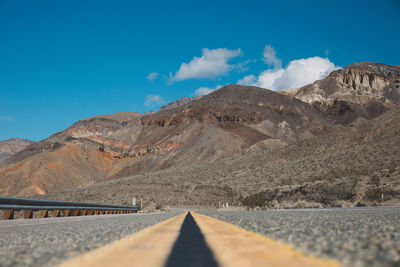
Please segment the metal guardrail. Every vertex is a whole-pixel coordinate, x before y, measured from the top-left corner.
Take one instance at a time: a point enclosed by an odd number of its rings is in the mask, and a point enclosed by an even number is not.
[[[53,217],[68,216],[98,215],[101,214],[122,214],[135,213],[138,211],[138,207],[128,206],[122,206],[102,204],[78,202],[47,200],[43,200],[23,198],[3,197],[0,196],[0,210],[3,210],[3,219],[14,219],[14,213],[17,211],[24,211],[24,218],[27,219],[33,218],[33,211],[40,211],[40,217],[43,218],[49,217],[49,211],[52,212]]]

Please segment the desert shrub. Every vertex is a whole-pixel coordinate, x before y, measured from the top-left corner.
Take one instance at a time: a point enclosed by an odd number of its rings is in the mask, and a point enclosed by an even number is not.
[[[286,178],[283,178],[281,181],[281,185],[292,185],[293,183],[292,178],[290,177]]]
[[[297,201],[293,207],[293,208],[298,209],[302,209],[307,208],[307,203],[304,201]]]
[[[160,204],[156,204],[155,208],[156,210],[160,210],[164,207]]]
[[[384,188],[377,187],[373,188],[369,188],[365,193],[365,199],[372,201],[379,201],[381,200],[381,196],[383,193],[384,197],[384,200],[388,200],[394,198],[398,196],[398,192],[395,190],[388,188]]]
[[[379,187],[380,183],[380,177],[379,179],[378,175],[374,174],[375,175],[372,175],[370,179],[370,183],[376,186],[377,187]]]
[[[300,200],[296,202],[292,208],[300,208],[298,209],[307,208],[322,208],[323,206],[322,204],[314,202],[311,202],[303,200]]]
[[[243,201],[243,205],[252,208],[258,207],[262,207],[266,206],[266,199],[263,193],[258,193],[256,194],[250,195],[244,198]]]
[[[395,172],[397,167],[398,167],[398,163],[395,161],[391,161],[388,166],[389,173],[393,173]]]

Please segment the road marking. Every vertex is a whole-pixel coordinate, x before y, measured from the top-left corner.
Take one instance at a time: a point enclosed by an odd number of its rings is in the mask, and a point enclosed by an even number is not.
[[[170,253],[174,243],[178,236],[182,224],[186,215],[185,213],[144,229],[134,234],[121,239],[103,247],[94,250],[60,264],[58,267],[74,267],[79,266],[86,267],[111,266],[115,267],[124,266],[163,266],[167,259]]]
[[[204,236],[208,245],[213,252],[216,259],[221,267],[250,266],[294,266],[298,267],[303,266],[315,267],[319,266],[330,267],[336,267],[340,266],[336,261],[319,258],[307,255],[294,249],[288,245],[279,242],[257,233],[251,232],[239,227],[208,216],[198,214],[194,212],[190,212]]]
[[[204,252],[208,250],[208,262],[207,266],[234,267],[282,266],[287,267],[340,267],[336,261],[310,256],[296,250],[288,245],[281,243],[262,235],[248,231],[242,228],[211,217],[191,212],[191,216],[185,213],[159,223],[115,242],[62,263],[57,267],[73,267],[77,266],[86,267],[109,266],[148,266],[152,267],[171,266],[186,266],[185,263],[200,266],[205,262],[204,257],[207,258]],[[199,246],[199,240],[203,240],[203,245]]]

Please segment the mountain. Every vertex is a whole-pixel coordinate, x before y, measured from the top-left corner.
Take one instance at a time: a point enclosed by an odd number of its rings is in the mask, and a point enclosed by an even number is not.
[[[332,103],[336,100],[342,100],[359,104],[366,104],[372,101],[378,101],[387,106],[400,105],[400,67],[396,66],[392,66],[376,63],[365,62],[367,63],[354,63],[344,68],[332,72],[327,77],[323,79],[297,89],[284,90],[283,93],[297,98],[305,102],[310,103],[318,102],[325,103]]]
[[[365,63],[354,63],[342,69],[334,71],[323,79],[297,89],[282,90],[282,93],[295,97],[303,101],[313,105],[327,114],[332,119],[337,122],[344,124],[348,124],[359,117],[370,119],[374,118],[391,108],[400,104],[400,67],[367,62]]]
[[[182,106],[191,102],[195,100],[197,100],[201,98],[203,96],[197,96],[195,97],[182,97],[182,98],[172,102],[167,105],[160,108],[159,111],[163,111],[174,108]]]
[[[0,195],[27,196],[38,195],[48,198],[121,203],[132,196],[143,197],[145,201],[174,205],[211,204],[220,201],[237,201],[253,194],[260,194],[264,197],[275,196],[267,201],[297,201],[302,199],[325,205],[336,205],[334,199],[354,202],[374,200],[367,197],[369,190],[376,190],[369,181],[378,177],[382,183],[378,190],[388,190],[395,202],[399,184],[395,182],[399,174],[395,159],[399,157],[399,106],[397,101],[398,87],[398,67],[372,63],[357,63],[333,72],[324,79],[298,89],[278,92],[251,86],[227,85],[203,97],[182,99],[174,102],[154,113],[144,114],[129,112],[98,116],[78,121],[65,130],[55,134],[46,139],[28,146],[2,162],[4,167],[0,169]]]
[[[0,141],[0,162],[1,162],[9,158],[18,152],[34,142],[33,141],[17,138],[11,138],[11,139]]]
[[[371,120],[359,119],[353,126],[344,128],[340,131],[333,131],[323,135],[282,146],[269,146],[261,150],[250,150],[232,157],[175,168],[171,168],[128,176],[123,178],[104,181],[76,188],[63,189],[40,197],[51,199],[82,201],[100,201],[118,204],[127,204],[132,196],[142,198],[145,206],[159,204],[167,206],[204,205],[216,205],[227,202],[237,204],[246,200],[261,199],[270,207],[280,208],[297,207],[342,207],[368,205],[379,205],[383,193],[386,205],[400,205],[400,167],[398,163],[400,156],[400,108],[394,108]]]
[[[229,85],[201,98],[173,108],[165,109],[153,114],[121,113],[108,116],[99,116],[79,121],[67,129],[37,143],[32,144],[7,160],[8,165],[0,170],[0,182],[1,194],[12,195],[24,195],[44,193],[62,188],[74,187],[94,183],[106,179],[113,179],[135,174],[175,167],[180,167],[202,162],[208,162],[227,157],[253,149],[259,149],[270,144],[283,146],[293,141],[310,138],[336,129],[336,127],[319,112],[300,100],[261,88]]]

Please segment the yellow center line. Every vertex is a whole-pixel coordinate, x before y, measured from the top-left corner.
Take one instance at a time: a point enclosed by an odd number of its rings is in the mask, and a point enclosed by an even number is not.
[[[193,217],[205,239],[208,246],[212,252],[219,266],[224,267],[234,267],[238,266],[242,267],[273,266],[296,267],[306,266],[309,267],[336,267],[340,266],[337,262],[330,260],[307,255],[294,249],[288,245],[279,242],[259,234],[251,232],[239,227],[211,217],[191,212]],[[187,213],[184,213],[155,225],[144,229],[136,233],[115,242],[72,259],[60,264],[58,267],[72,267],[79,266],[86,267],[109,266],[145,266],[158,267],[165,266],[167,260],[180,233],[180,230]],[[193,242],[198,242],[198,240],[193,240]]]
[[[136,233],[121,239],[103,247],[91,251],[62,263],[57,267],[74,267],[78,266],[87,267],[110,266],[116,267],[123,266],[163,266],[165,263],[179,234],[180,229],[186,214],[185,213],[144,229]]]
[[[303,266],[312,267],[322,266],[327,267],[336,267],[340,266],[336,261],[310,256],[296,250],[288,245],[279,242],[259,234],[248,231],[242,228],[211,217],[191,212],[194,219],[201,230],[209,247],[213,252],[216,259],[221,267],[234,267],[239,266],[243,267],[266,266],[272,266],[299,267]]]

